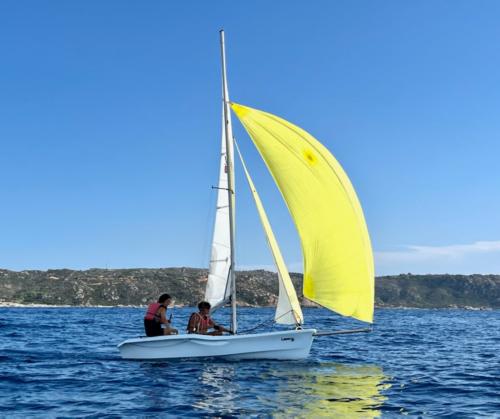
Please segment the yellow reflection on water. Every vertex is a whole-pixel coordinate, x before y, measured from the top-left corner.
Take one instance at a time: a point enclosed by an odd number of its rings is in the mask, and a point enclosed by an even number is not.
[[[168,411],[170,405],[191,405],[196,413],[215,417],[226,416],[248,416],[286,418],[319,418],[324,417],[347,418],[375,418],[381,416],[381,407],[387,398],[383,392],[391,387],[389,379],[377,365],[354,365],[334,363],[258,361],[254,362],[208,362],[192,363],[188,365],[189,372],[183,371],[179,374],[173,366],[145,364],[143,369],[152,385],[144,393],[144,398],[148,400],[148,406],[156,409]]]
[[[279,409],[274,413],[274,417],[354,417],[373,418],[381,416],[380,407],[386,398],[381,392],[391,386],[380,367],[373,365],[349,365],[330,363],[302,369],[282,370],[271,374],[282,378],[278,391]]]

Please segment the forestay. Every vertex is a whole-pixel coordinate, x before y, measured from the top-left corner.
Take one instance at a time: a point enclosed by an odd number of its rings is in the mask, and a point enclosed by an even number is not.
[[[277,268],[279,284],[279,294],[275,317],[275,321],[280,324],[299,325],[303,324],[303,317],[300,305],[291,279],[272,229],[268,218],[259,195],[248,171],[242,155],[236,143],[236,149],[240,158],[250,189],[252,193],[261,222]]]
[[[374,284],[374,270],[370,239],[360,204],[350,181],[341,166],[325,147],[304,130],[274,115],[233,103],[232,108],[249,134],[265,162],[282,194],[297,228],[301,240],[304,262],[304,295],[311,300],[338,313],[368,322],[373,322]]]

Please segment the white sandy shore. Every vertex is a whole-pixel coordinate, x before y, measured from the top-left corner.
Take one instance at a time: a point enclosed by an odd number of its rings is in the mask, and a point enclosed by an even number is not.
[[[21,303],[13,302],[0,301],[0,308],[6,307],[35,308],[146,308],[148,305],[61,305],[39,304],[35,303],[25,304]],[[174,305],[173,308],[179,308],[188,307],[182,304]],[[173,307],[169,305],[169,310]]]
[[[38,304],[32,303],[34,304],[24,304],[13,302],[0,302],[0,308],[6,307],[33,308],[125,308],[144,308],[147,306],[137,305],[82,305],[78,306],[72,305],[58,305]]]
[[[31,304],[25,304],[13,302],[8,302],[0,301],[0,308],[146,308],[148,305],[63,305]],[[411,307],[405,307],[401,306],[395,307],[376,307],[376,309],[397,309],[420,310],[418,309],[427,310],[458,309],[476,311],[482,311],[484,310],[489,311],[494,309],[488,307],[475,307],[467,306],[461,307],[457,306],[453,307],[429,308]],[[240,306],[240,308],[269,308],[270,306],[265,307],[249,306],[248,307]],[[175,305],[174,308],[190,307],[184,305]],[[304,307],[307,308],[318,308],[316,307]]]

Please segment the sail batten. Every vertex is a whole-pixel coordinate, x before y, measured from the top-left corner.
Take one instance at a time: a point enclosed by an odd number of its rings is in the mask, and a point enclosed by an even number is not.
[[[349,179],[338,162],[322,144],[304,130],[274,115],[233,103],[232,108],[249,134],[267,166],[283,197],[296,226],[301,240],[304,263],[304,297],[341,314],[369,322],[373,321],[374,277],[373,259],[370,241],[362,209]]]

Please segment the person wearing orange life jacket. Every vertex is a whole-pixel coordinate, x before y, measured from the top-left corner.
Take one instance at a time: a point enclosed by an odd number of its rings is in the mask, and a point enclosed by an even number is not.
[[[149,305],[144,318],[144,322],[145,332],[148,337],[177,334],[178,333],[177,329],[171,327],[170,320],[166,316],[167,307],[171,304],[172,300],[171,296],[168,294],[162,294],[159,298],[157,303],[153,303]]]
[[[224,327],[215,323],[211,318],[209,314],[211,306],[209,302],[203,301],[198,304],[199,313],[192,313],[189,320],[187,330],[189,334],[193,333],[200,334],[217,336],[222,335],[223,332],[227,332],[232,334],[232,332]],[[215,331],[209,331],[212,327]]]

